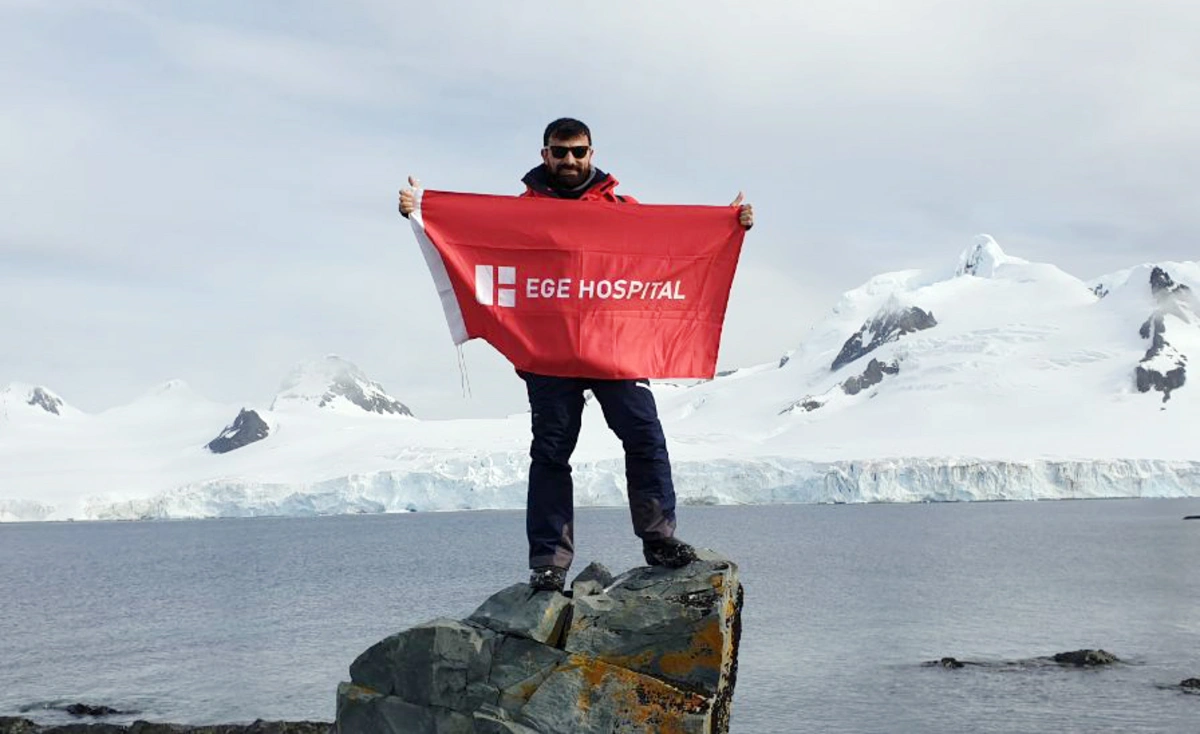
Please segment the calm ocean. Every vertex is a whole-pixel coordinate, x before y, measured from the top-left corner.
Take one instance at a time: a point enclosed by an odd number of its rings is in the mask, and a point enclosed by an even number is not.
[[[1184,678],[1200,675],[1200,522],[1181,519],[1200,512],[1200,499],[835,506],[681,507],[679,536],[722,553],[737,562],[747,592],[740,666],[733,711],[734,732],[1200,732],[1200,697],[1174,687]],[[464,617],[491,593],[525,576],[522,512],[473,512],[409,515],[118,523],[0,524],[0,715],[23,715],[45,723],[64,718],[44,707],[78,701],[140,712],[129,717],[194,724],[272,719],[333,719],[336,686],[358,652],[390,633],[438,616]],[[577,519],[578,569],[596,559],[617,573],[640,562],[626,509],[582,510]],[[1022,661],[1078,648],[1104,648],[1126,661],[1112,668],[1085,670]],[[945,655],[988,664],[955,670],[921,665]]]

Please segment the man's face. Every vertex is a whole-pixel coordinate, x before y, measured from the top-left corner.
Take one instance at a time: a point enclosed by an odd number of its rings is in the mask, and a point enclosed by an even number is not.
[[[586,181],[591,169],[592,150],[587,135],[578,135],[567,138],[551,137],[548,145],[542,151],[542,158],[553,181],[562,188],[572,188],[580,185]],[[561,158],[557,154],[564,154]]]

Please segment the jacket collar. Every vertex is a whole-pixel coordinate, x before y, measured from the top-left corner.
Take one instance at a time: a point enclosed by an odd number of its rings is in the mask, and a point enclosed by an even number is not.
[[[618,181],[609,174],[594,166],[592,168],[592,174],[588,181],[577,189],[568,192],[552,187],[550,183],[549,174],[545,164],[541,164],[530,170],[521,180],[531,190],[541,195],[559,198],[589,198],[602,196],[616,187]]]

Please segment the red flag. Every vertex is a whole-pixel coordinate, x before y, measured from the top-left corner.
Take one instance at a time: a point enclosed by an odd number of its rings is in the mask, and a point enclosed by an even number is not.
[[[469,194],[423,190],[410,220],[434,279],[455,344],[482,337],[521,370],[548,375],[616,379],[653,378],[711,378],[715,371],[723,320],[745,230],[739,225],[737,207],[652,205]]]

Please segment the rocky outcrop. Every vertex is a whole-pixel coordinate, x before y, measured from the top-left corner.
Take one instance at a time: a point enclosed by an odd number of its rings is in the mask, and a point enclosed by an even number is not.
[[[1151,290],[1157,304],[1155,311],[1142,325],[1139,332],[1142,339],[1151,339],[1151,344],[1135,369],[1135,383],[1138,390],[1144,393],[1153,390],[1163,393],[1163,403],[1170,399],[1171,392],[1183,386],[1186,381],[1187,356],[1183,354],[1166,340],[1167,316],[1172,316],[1186,323],[1194,319],[1188,302],[1192,291],[1184,284],[1175,282],[1166,271],[1159,267],[1154,267],[1149,278]]]
[[[213,453],[218,454],[226,453],[266,438],[270,433],[269,425],[260,417],[256,411],[242,409],[231,425],[227,426],[218,437],[206,444],[206,448]]]
[[[1180,684],[1181,688],[1188,690],[1200,691],[1200,678],[1186,678]]]
[[[1143,324],[1140,331],[1142,338],[1151,338],[1151,345],[1135,369],[1135,380],[1138,391],[1144,393],[1155,389],[1163,394],[1163,402],[1168,402],[1172,391],[1183,386],[1186,380],[1186,356],[1180,353],[1165,340],[1165,325],[1163,316],[1159,313]]]
[[[884,364],[873,358],[861,375],[847,379],[841,386],[846,395],[854,395],[881,382],[885,375],[894,375],[899,373],[899,365],[895,360],[889,364]]]
[[[29,405],[40,408],[51,414],[60,415],[60,412],[64,405],[62,400],[40,387],[37,387],[32,390],[27,401]]]
[[[329,722],[306,722],[256,721],[250,724],[230,724],[199,726],[190,726],[142,721],[137,721],[127,726],[106,723],[84,724],[78,723],[55,726],[40,726],[28,719],[7,717],[0,717],[0,734],[214,734],[334,734],[334,729]]]
[[[955,272],[956,278],[968,275],[986,278],[993,277],[997,269],[1006,264],[1026,264],[1025,260],[1008,256],[1000,247],[992,237],[986,234],[980,234],[975,237],[973,245],[962,252]]]
[[[1052,656],[1052,660],[1057,663],[1071,665],[1078,667],[1093,667],[1113,664],[1121,661],[1116,656],[1102,649],[1083,649],[1074,651],[1058,653]]]
[[[337,723],[339,734],[410,733],[580,734],[621,731],[727,733],[736,675],[742,593],[734,563],[704,551],[700,560],[680,570],[638,567],[613,580],[603,567],[591,566],[575,580],[569,596],[552,592],[531,593],[526,584],[516,584],[497,593],[465,620],[438,619],[388,637],[365,651],[350,665],[350,681],[338,686]]]
[[[348,408],[383,415],[413,417],[411,410],[402,403],[389,395],[379,383],[373,381],[357,366],[335,355],[328,355],[324,360],[302,362],[285,379],[270,407],[271,411],[290,406],[310,406],[320,409],[333,409],[338,410]]]
[[[1150,277],[1150,283],[1152,292],[1157,298],[1166,295],[1176,295],[1190,293],[1190,289],[1187,285],[1180,283],[1176,283],[1170,276],[1168,272],[1161,268],[1156,266],[1152,270]]]
[[[960,669],[970,666],[1011,669],[1033,669],[1051,666],[1098,667],[1116,664],[1122,662],[1117,656],[1102,649],[1082,649],[1072,651],[1062,652],[1047,656],[1005,661],[967,661],[948,656],[922,663],[926,667],[941,667],[947,669]]]
[[[904,335],[936,326],[937,322],[932,313],[923,310],[913,305],[903,309],[890,304],[868,321],[846,341],[832,364],[831,369],[836,371],[841,367],[871,352],[886,343],[897,341]]]
[[[884,363],[872,358],[863,373],[849,378],[821,396],[807,396],[784,407],[779,414],[801,411],[811,412],[824,406],[840,392],[845,395],[852,396],[880,383],[886,375],[894,375],[899,373],[899,362],[894,360],[890,363]]]
[[[103,705],[92,705],[81,703],[75,703],[62,708],[65,712],[77,717],[101,717],[125,714],[134,712],[126,712]]]
[[[338,378],[331,382],[327,391],[318,402],[318,407],[324,407],[338,397],[342,397],[366,411],[373,413],[412,416],[411,410],[399,401],[383,393],[382,388],[374,389],[373,385],[364,386],[360,381],[347,376]]]

